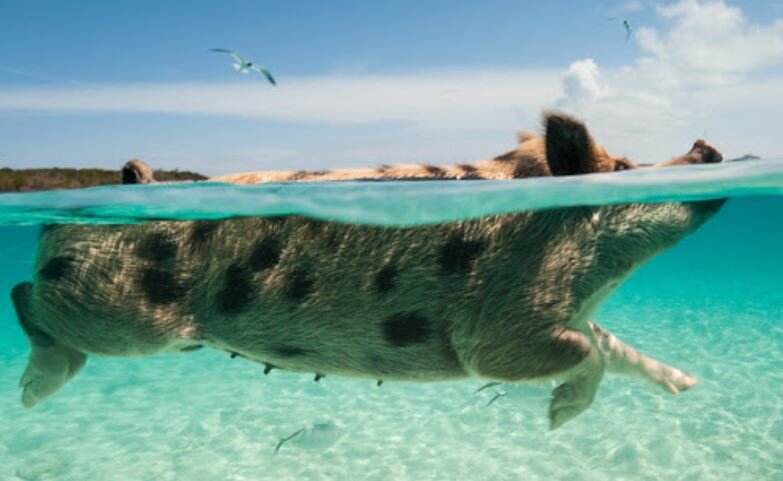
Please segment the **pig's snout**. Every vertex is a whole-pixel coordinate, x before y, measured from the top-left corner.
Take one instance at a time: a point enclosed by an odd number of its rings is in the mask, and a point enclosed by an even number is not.
[[[716,148],[704,140],[699,138],[694,144],[688,156],[692,157],[695,163],[706,163],[704,164],[718,163],[722,162],[724,158],[722,153]]]

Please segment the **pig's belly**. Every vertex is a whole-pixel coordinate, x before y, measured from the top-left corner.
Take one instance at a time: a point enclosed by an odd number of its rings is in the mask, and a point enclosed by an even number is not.
[[[389,330],[394,329],[364,325],[364,330],[356,328],[363,326],[360,320],[343,319],[341,323],[311,321],[310,327],[306,323],[288,322],[270,327],[268,320],[257,335],[249,334],[251,330],[239,328],[224,331],[223,335],[210,339],[209,345],[233,355],[264,364],[266,369],[276,369],[325,375],[335,375],[390,380],[434,381],[462,378],[469,375],[461,364],[458,354],[444,333],[400,321],[391,343]]]

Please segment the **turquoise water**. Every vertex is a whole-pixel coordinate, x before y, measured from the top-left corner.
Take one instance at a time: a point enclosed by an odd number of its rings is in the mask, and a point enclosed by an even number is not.
[[[28,411],[21,407],[17,385],[29,350],[6,295],[0,296],[0,480],[255,480],[259,479],[420,480],[468,479],[473,480],[783,480],[783,195],[783,163],[758,163],[665,170],[660,176],[621,174],[518,182],[285,184],[246,188],[217,185],[108,188],[83,191],[0,196],[0,292],[31,278],[39,226],[39,222],[66,221],[105,222],[166,217],[190,218],[235,215],[303,213],[346,221],[406,225],[554,205],[735,196],[717,216],[693,235],[638,270],[602,307],[595,318],[619,337],[653,357],[691,372],[701,383],[687,392],[673,397],[641,381],[607,375],[590,410],[554,432],[548,431],[546,410],[553,385],[549,382],[497,386],[474,394],[483,383],[477,380],[429,384],[387,383],[378,388],[372,381],[329,377],[316,384],[311,376],[274,371],[265,377],[258,365],[209,351],[133,359],[90,358],[84,371],[53,397]],[[274,453],[279,440],[304,429]]]

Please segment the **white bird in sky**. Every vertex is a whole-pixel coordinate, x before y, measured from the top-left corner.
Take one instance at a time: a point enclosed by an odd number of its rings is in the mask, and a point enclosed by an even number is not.
[[[263,74],[272,85],[276,86],[276,82],[270,72],[263,67],[259,66],[248,60],[244,59],[236,52],[228,49],[220,48],[209,49],[213,52],[225,53],[231,56],[236,61],[233,65],[236,71],[245,74],[252,70]]]
[[[632,33],[632,28],[628,20],[619,18],[619,17],[614,16],[612,17],[607,18],[608,21],[621,20],[626,33],[625,41],[628,42],[629,39]]]

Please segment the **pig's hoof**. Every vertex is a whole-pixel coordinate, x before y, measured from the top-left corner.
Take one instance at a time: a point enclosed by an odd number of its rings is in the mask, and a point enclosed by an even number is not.
[[[651,380],[665,390],[673,394],[688,390],[698,384],[698,380],[686,373],[670,366],[662,364],[659,368],[654,370],[651,374]]]
[[[42,400],[52,395],[78,372],[84,365],[86,361],[86,355],[78,351],[63,346],[59,344],[49,347],[33,347],[27,367],[19,382],[19,386],[22,390],[21,400],[23,405],[29,409]]]
[[[601,380],[603,372],[599,370],[597,373],[582,375],[563,383],[553,390],[549,409],[550,429],[554,430],[577,416],[586,410],[591,404],[594,398]]]

